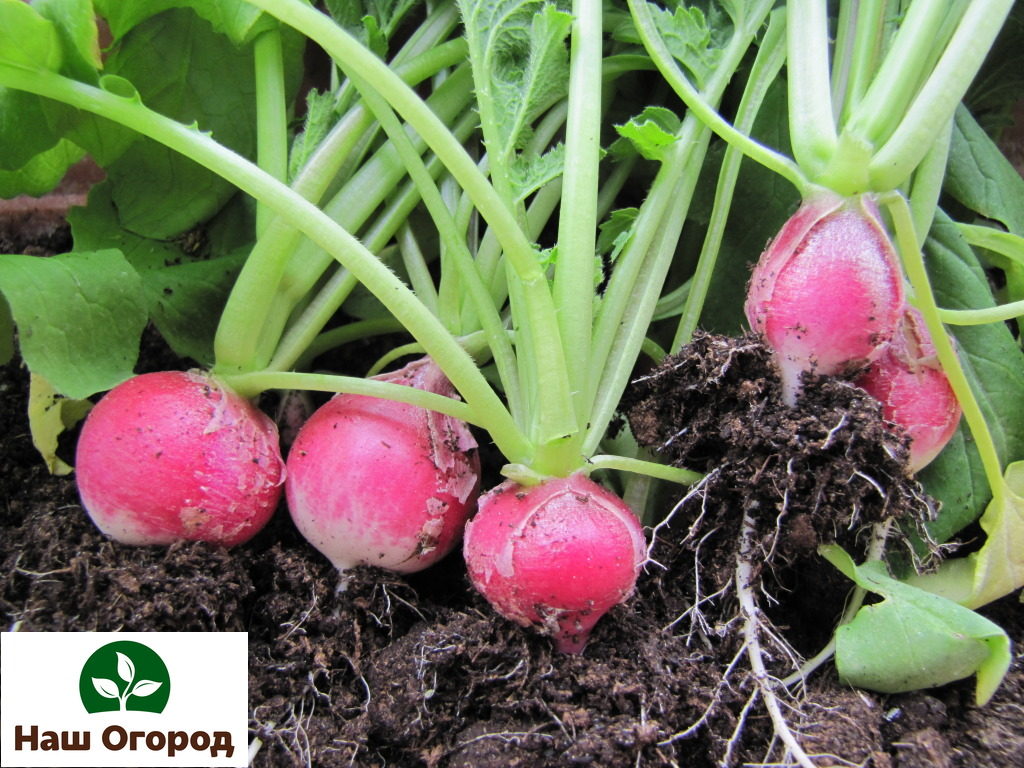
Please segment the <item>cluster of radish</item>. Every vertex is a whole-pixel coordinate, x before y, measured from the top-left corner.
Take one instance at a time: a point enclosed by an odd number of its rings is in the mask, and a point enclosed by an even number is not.
[[[881,402],[885,419],[905,430],[910,439],[909,471],[916,472],[934,459],[957,430],[961,408],[936,358],[933,343],[919,312],[906,302],[899,260],[870,195],[846,198],[830,193],[822,193],[804,202],[763,254],[754,271],[744,309],[752,328],[762,333],[773,350],[783,383],[784,397],[793,406],[801,390],[803,373],[852,376],[855,383]]]
[[[202,540],[230,546],[249,540],[267,523],[284,491],[293,520],[301,533],[341,571],[364,564],[407,573],[427,568],[452,551],[465,536],[464,552],[471,581],[503,616],[544,629],[564,652],[579,652],[599,617],[630,595],[645,557],[644,535],[637,517],[621,499],[581,473],[543,479],[530,486],[508,480],[477,499],[481,481],[477,445],[467,425],[451,416],[382,398],[341,393],[326,403],[303,425],[284,462],[273,421],[207,373],[164,372],[138,376],[113,389],[90,414],[78,443],[78,482],[84,506],[101,531],[130,544],[166,544],[179,539]],[[795,405],[804,372],[847,374],[882,403],[885,417],[909,432],[911,471],[922,468],[941,450],[957,426],[960,407],[934,357],[931,341],[918,313],[906,304],[898,260],[870,197],[844,198],[827,193],[805,202],[768,248],[754,271],[745,308],[750,323],[774,348],[788,401]],[[453,398],[457,394],[445,374],[428,357],[376,378]]]
[[[136,545],[164,545],[179,540],[200,540],[231,547],[251,539],[270,520],[284,490],[291,515],[299,531],[341,571],[368,564],[403,573],[426,569],[453,550],[466,532],[465,555],[471,580],[501,614],[525,626],[534,624],[551,634],[560,650],[579,653],[598,618],[630,594],[646,554],[643,532],[637,517],[621,499],[580,473],[526,487],[508,480],[481,497],[475,518],[466,526],[478,500],[480,468],[476,442],[465,423],[446,415],[386,399],[344,394],[335,396],[315,412],[301,428],[285,462],[280,451],[276,425],[263,412],[204,372],[164,372],[139,375],[112,389],[91,412],[81,432],[77,452],[77,480],[83,504],[98,528],[118,541]],[[452,384],[428,357],[377,378],[453,397]]]

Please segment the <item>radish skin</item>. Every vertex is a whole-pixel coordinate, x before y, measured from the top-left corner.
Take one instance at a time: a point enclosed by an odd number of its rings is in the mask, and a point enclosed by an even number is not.
[[[827,376],[851,374],[878,357],[896,332],[904,304],[901,269],[894,248],[869,197],[846,198],[824,193],[803,203],[764,252],[754,270],[744,309],[752,329],[762,333],[773,350],[781,373],[786,401],[793,406],[801,389],[800,378],[804,370]]]
[[[921,316],[916,309],[908,307],[904,315],[900,331],[886,350],[855,383],[881,402],[884,418],[905,430],[911,440],[908,470],[915,473],[926,466],[939,454],[955,433],[961,416],[961,408],[945,374],[938,363],[933,343]]]
[[[437,562],[460,542],[466,519],[476,504],[480,472],[477,445],[465,422],[411,405],[373,397],[340,394],[318,409],[301,429],[289,453],[286,492],[289,510],[298,530],[342,572],[358,565],[371,565],[402,573],[417,572]],[[434,362],[424,357],[399,371],[374,378],[454,397],[456,391]]]
[[[501,615],[523,626],[535,626],[551,636],[560,652],[581,653],[596,622],[611,608],[629,598],[647,554],[642,527],[633,511],[617,496],[580,473],[564,478],[553,478],[528,488],[508,480],[481,497],[478,513],[467,526],[464,553],[471,582]]]
[[[203,372],[173,372],[147,373],[125,381],[106,394],[88,416],[79,437],[76,454],[76,479],[83,506],[99,529],[121,543],[136,545],[166,545],[179,540],[200,540],[231,547],[251,539],[269,520],[281,496],[285,467],[279,451],[277,428],[265,414]]]

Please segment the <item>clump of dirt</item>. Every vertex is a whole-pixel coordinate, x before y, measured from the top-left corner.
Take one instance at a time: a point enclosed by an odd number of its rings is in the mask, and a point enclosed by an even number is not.
[[[700,498],[715,499],[714,505],[701,507],[711,518],[705,523],[738,531],[740,518],[746,513],[756,525],[775,566],[813,558],[820,544],[836,542],[849,549],[861,548],[872,525],[892,518],[915,524],[933,517],[933,504],[906,471],[908,440],[883,421],[880,405],[864,391],[840,379],[807,377],[802,397],[794,408],[783,403],[781,384],[768,349],[759,337],[751,334],[736,338],[698,332],[690,344],[634,383],[626,404],[631,428],[637,440],[673,464],[708,473]]]

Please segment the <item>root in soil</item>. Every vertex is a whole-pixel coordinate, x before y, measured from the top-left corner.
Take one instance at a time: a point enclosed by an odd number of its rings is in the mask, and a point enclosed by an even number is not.
[[[654,558],[672,575],[689,570],[689,600],[670,624],[684,632],[688,644],[713,649],[739,645],[735,654],[715,654],[723,681],[746,695],[735,726],[718,759],[726,766],[738,760],[749,719],[763,713],[770,722],[771,743],[760,761],[812,767],[837,758],[813,753],[802,734],[812,713],[821,707],[805,692],[791,693],[782,680],[804,683],[808,669],[802,657],[827,643],[850,586],[816,555],[820,544],[837,543],[856,555],[877,557],[895,521],[915,530],[933,514],[933,504],[906,471],[907,440],[883,421],[880,405],[858,388],[838,379],[805,377],[803,393],[795,408],[785,405],[769,349],[754,334],[736,338],[698,333],[690,344],[637,381],[627,400],[629,422],[636,440],[675,465],[706,472],[704,480],[687,494],[655,529]],[[794,634],[786,628],[809,622],[814,628]]]

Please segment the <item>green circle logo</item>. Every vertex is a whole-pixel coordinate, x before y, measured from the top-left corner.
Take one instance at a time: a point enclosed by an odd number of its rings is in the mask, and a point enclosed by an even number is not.
[[[117,711],[145,711],[160,713],[166,706],[170,691],[170,680],[167,668],[160,656],[147,646],[133,641],[115,641],[96,650],[85,663],[81,672],[79,688],[83,705],[89,713]]]

